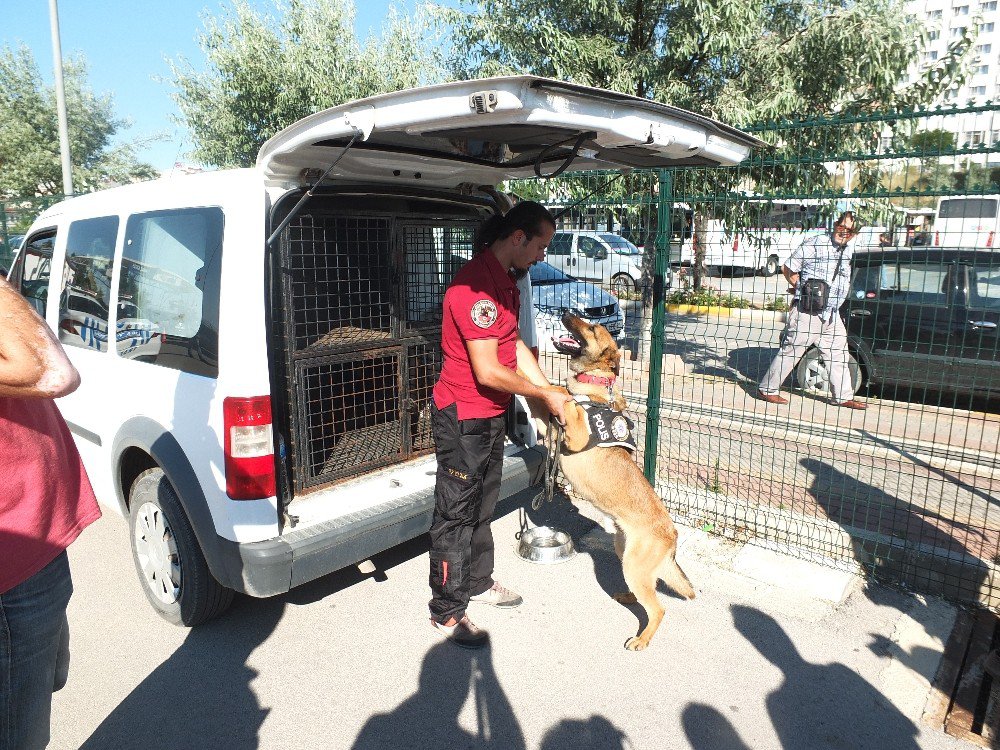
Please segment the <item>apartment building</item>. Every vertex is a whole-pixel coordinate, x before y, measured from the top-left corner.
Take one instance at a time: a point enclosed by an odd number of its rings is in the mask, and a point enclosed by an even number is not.
[[[976,58],[973,73],[963,86],[951,88],[938,100],[929,104],[966,106],[970,104],[981,105],[990,101],[1000,104],[1000,13],[998,0],[909,0],[906,10],[925,21],[930,40],[915,68],[909,72],[909,81],[915,80],[921,71],[946,55],[948,46],[976,26],[978,31],[974,52]],[[956,145],[960,148],[974,148],[983,144],[1000,146],[1000,118],[990,113],[968,113],[940,118],[940,123],[933,125],[956,133]],[[988,160],[991,165],[1000,160],[1000,155],[994,153]],[[986,158],[972,156],[972,160],[982,163]]]

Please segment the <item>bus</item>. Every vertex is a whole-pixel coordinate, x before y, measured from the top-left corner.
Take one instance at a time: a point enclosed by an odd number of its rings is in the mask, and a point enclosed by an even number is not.
[[[720,270],[725,268],[748,270],[771,276],[777,274],[788,257],[805,239],[825,233],[828,216],[832,210],[829,202],[813,199],[781,200],[739,198],[733,202],[745,203],[744,227],[732,232],[721,217],[706,219],[705,257],[704,266]],[[684,231],[679,258],[681,265],[688,265],[694,262],[694,231]],[[677,222],[686,229],[694,226],[694,213],[688,205],[680,204],[674,208],[683,216],[683,222]]]
[[[939,199],[934,227],[934,246],[986,249],[995,248],[1000,240],[997,235],[1000,228],[1000,194],[944,197]]]

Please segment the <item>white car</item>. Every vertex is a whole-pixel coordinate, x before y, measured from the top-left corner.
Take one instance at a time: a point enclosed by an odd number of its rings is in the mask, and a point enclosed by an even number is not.
[[[642,251],[629,241],[615,233],[581,230],[558,230],[553,237],[546,254],[547,261],[555,268],[578,279],[608,285],[618,296],[639,290],[642,278]]]
[[[146,598],[163,617],[189,627],[215,617],[229,606],[234,591],[268,597],[368,558],[428,530],[434,504],[435,466],[429,399],[441,365],[441,309],[444,291],[483,220],[508,207],[496,185],[572,165],[573,171],[684,167],[696,152],[699,164],[733,165],[759,141],[705,117],[641,98],[530,76],[452,82],[385,94],[312,114],[275,135],[261,148],[255,167],[165,178],[74,197],[51,206],[35,220],[10,275],[12,285],[33,297],[51,328],[75,327],[63,344],[83,378],[79,389],[59,402],[99,498],[127,518],[134,562]],[[542,457],[529,420],[516,419],[504,456],[502,493],[524,490]],[[79,336],[78,313],[89,313],[89,331],[116,331],[124,347],[97,346]]]
[[[625,337],[625,319],[618,298],[594,284],[580,281],[563,273],[546,262],[538,262],[530,268],[532,295],[540,351],[555,351],[551,339],[569,335],[561,320],[563,313],[568,311],[592,324],[601,324],[619,341]]]

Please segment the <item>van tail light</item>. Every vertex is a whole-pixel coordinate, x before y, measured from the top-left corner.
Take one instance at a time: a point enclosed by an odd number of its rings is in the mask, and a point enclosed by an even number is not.
[[[988,235],[986,243],[986,247],[993,247],[995,232],[991,230]]]
[[[940,233],[939,231],[935,231],[934,245],[936,246],[940,246]]]
[[[227,495],[234,500],[246,500],[267,498],[276,494],[275,469],[273,451],[271,402],[270,395],[246,398],[225,397],[223,404],[226,487]]]
[[[739,250],[739,238],[738,236],[734,236],[734,238],[732,246],[732,251],[736,254]]]

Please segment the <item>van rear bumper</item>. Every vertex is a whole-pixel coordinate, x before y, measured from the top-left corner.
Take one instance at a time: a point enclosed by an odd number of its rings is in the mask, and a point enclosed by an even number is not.
[[[366,513],[359,513],[299,530],[292,529],[276,539],[252,543],[239,543],[218,537],[222,559],[223,585],[254,597],[266,597],[280,594],[307,582],[365,560],[374,555],[427,532],[430,528],[434,503],[434,491],[432,487],[427,490],[404,497]],[[505,457],[499,499],[510,497],[535,483],[539,476],[545,453],[538,447],[531,447]]]

